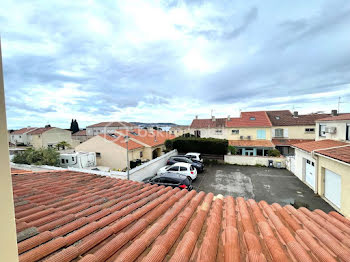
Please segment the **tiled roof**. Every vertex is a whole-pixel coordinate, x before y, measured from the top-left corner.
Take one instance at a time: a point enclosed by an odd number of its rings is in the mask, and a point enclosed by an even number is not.
[[[307,142],[311,142],[315,140],[305,139],[281,139],[275,138],[277,139],[272,139],[272,143],[277,146],[290,146],[296,144]]]
[[[345,145],[347,145],[347,143],[339,141],[327,139],[325,140],[323,140],[308,142],[296,144],[292,145],[295,147],[303,150],[309,152],[316,150],[323,149],[340,146]]]
[[[256,111],[254,112],[242,112],[240,117],[238,118],[230,118],[230,120],[226,119],[226,127],[271,127],[271,123],[265,111]],[[254,118],[256,120],[251,120]]]
[[[13,188],[19,258],[20,262],[41,260],[50,261],[136,261],[300,261],[304,262],[319,261],[350,261],[350,221],[333,211],[327,214],[320,210],[310,211],[305,208],[296,209],[290,205],[282,207],[277,203],[270,205],[264,201],[257,202],[251,199],[247,201],[241,198],[215,196],[210,193],[182,190],[107,177],[69,171],[61,172],[37,173],[13,176]]]
[[[350,163],[350,144],[347,145],[349,146],[344,146],[336,148],[323,150],[317,150],[316,152],[323,155],[339,160],[348,163]]]
[[[316,114],[298,115],[298,117],[293,117],[293,114],[288,110],[280,110],[276,111],[266,111],[267,114],[273,126],[292,126],[311,125],[315,125],[316,120],[330,116],[330,114]]]
[[[81,130],[73,134],[71,135],[73,136],[86,136],[87,134],[86,135],[86,130]]]
[[[96,127],[134,127],[136,126],[128,122],[121,121],[117,121],[115,122],[102,122],[88,126],[87,127],[87,128]]]
[[[342,114],[335,116],[325,117],[327,118],[318,119],[318,121],[333,121],[346,120],[350,120],[350,113],[345,113],[347,114]]]
[[[14,131],[10,133],[12,135],[23,134],[35,129],[38,129],[35,127],[32,127],[28,128],[24,128],[17,130]]]
[[[274,145],[271,141],[267,140],[229,140],[229,145],[233,146],[244,147],[274,147]]]
[[[204,128],[220,128],[225,127],[226,118],[215,118],[215,121],[214,121],[211,119],[194,119],[191,124],[190,127],[191,128],[199,128],[197,129]]]
[[[141,143],[145,144],[151,147],[160,145],[164,144],[167,139],[172,139],[176,138],[176,136],[164,131],[158,131],[154,130],[151,132],[145,129],[135,129],[131,130],[117,130],[116,133],[121,133],[119,134],[127,135],[132,139],[136,140]]]
[[[113,135],[109,134],[100,134],[99,136],[107,140],[111,141],[116,144],[126,149],[127,147],[124,137],[118,134]],[[144,146],[136,142],[129,139],[128,144],[128,149],[131,150],[139,148],[143,148]]]
[[[38,135],[43,133],[49,130],[55,128],[53,127],[46,127],[42,128],[37,128],[27,133],[30,135]]]

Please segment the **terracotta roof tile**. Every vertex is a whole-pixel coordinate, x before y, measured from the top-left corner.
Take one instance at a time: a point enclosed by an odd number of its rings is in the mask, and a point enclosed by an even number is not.
[[[155,130],[151,132],[146,130],[147,129],[135,129],[131,130],[117,130],[116,133],[120,133],[119,134],[124,136],[128,135],[130,139],[129,138],[129,142],[132,142],[139,143],[147,145],[151,147],[160,145],[164,144],[167,139],[172,139],[176,138],[176,136],[164,131],[159,131]]]
[[[267,114],[273,126],[298,126],[311,125],[315,125],[315,121],[330,116],[330,114],[315,114],[299,115],[295,118],[292,113],[288,110],[278,110],[276,111],[266,111]]]
[[[15,130],[9,134],[13,135],[19,135],[27,133],[35,129],[38,129],[35,127],[31,127],[27,128],[22,128],[18,130]]]
[[[112,136],[111,134],[100,134],[99,136],[116,144],[126,149],[127,147],[124,137],[125,136],[123,136],[116,134]],[[144,147],[143,145],[131,140],[129,140],[128,143],[128,149],[131,150],[139,148],[143,148]]]
[[[272,143],[276,146],[290,146],[296,144],[307,142],[311,142],[315,140],[309,139],[272,139]]]
[[[213,122],[213,119],[194,119],[191,124],[190,127],[191,128],[199,128],[197,129],[204,128],[221,128],[225,127],[226,119],[227,118],[216,118]]]
[[[33,131],[28,132],[29,135],[38,135],[43,133],[54,128],[55,127],[46,127],[42,128],[38,128],[31,130]]]
[[[275,146],[271,141],[267,140],[229,140],[229,145],[233,146],[242,147],[275,147]]]
[[[87,127],[87,128],[98,127],[119,127],[117,128],[122,127],[135,127],[135,125],[128,122],[121,121],[117,121],[115,122],[102,122],[88,126]]]
[[[257,111],[253,112],[242,112],[239,118],[230,118],[230,120],[226,119],[226,127],[271,127],[272,125],[265,111]]]
[[[307,142],[296,144],[292,145],[295,147],[303,150],[309,152],[316,150],[324,149],[341,146],[348,145],[347,143],[339,141],[327,139],[326,140],[322,140]]]
[[[322,149],[315,151],[318,153],[322,155],[330,157],[347,163],[350,163],[350,144],[347,144],[347,146],[341,146],[336,148],[328,149]]]
[[[350,113],[343,113],[345,114],[341,114],[336,116],[332,116],[324,118],[319,119],[316,121],[337,121],[346,120],[350,120]]]
[[[86,136],[87,134],[86,135],[86,130],[79,130],[79,131],[74,133],[74,134],[71,135],[73,136]]]
[[[200,192],[175,189],[83,173],[66,171],[62,172],[42,172],[27,174],[13,175],[13,191],[16,196],[15,203],[26,203],[16,207],[16,224],[19,231],[18,247],[19,261],[136,261],[187,261],[191,260],[204,261],[348,261],[350,256],[350,221],[335,212],[327,214],[320,210],[310,211],[304,208],[296,209],[290,205],[283,207],[277,204],[268,205],[264,200],[258,203],[251,199],[246,201],[242,198],[216,196]],[[44,202],[36,203],[46,191],[50,197],[57,196],[57,202],[52,203]],[[68,187],[75,190],[63,190]]]

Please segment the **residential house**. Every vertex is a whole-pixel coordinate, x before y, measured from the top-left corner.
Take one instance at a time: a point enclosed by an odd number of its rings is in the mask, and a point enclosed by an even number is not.
[[[349,236],[350,221],[338,213],[333,211],[328,214],[320,210],[311,211],[305,208],[296,209],[292,205],[282,206],[276,203],[270,205],[265,201],[246,200],[241,197],[214,195],[210,193],[183,190],[122,179],[72,171],[29,173],[23,173],[19,170],[13,170],[12,180],[15,211],[19,261],[173,261],[323,261],[349,261]]]
[[[225,139],[225,126],[226,118],[216,118],[213,115],[211,119],[198,119],[198,115],[192,122],[190,126],[190,134],[191,134],[197,137],[208,138],[210,137],[213,138]]]
[[[48,127],[40,128],[36,128],[27,133],[29,145],[33,146],[35,148],[44,148],[53,147],[57,145],[59,143],[63,141],[67,142],[69,144],[74,147],[74,143],[73,143],[71,135],[71,131],[59,128],[47,126]]]
[[[186,135],[184,134],[189,134],[190,132],[190,126],[186,125],[174,125],[176,126],[172,126],[169,130],[169,133],[176,136],[176,137]]]
[[[267,114],[272,124],[271,132],[272,142],[280,152],[284,155],[294,155],[294,150],[292,146],[298,143],[305,142],[314,141],[316,137],[316,125],[315,121],[319,119],[324,118],[330,116],[330,114],[313,114],[299,115],[296,110],[293,114],[288,110],[279,110],[275,111],[266,111]]]
[[[338,115],[336,110],[332,110],[332,115],[326,118],[323,118],[316,121],[317,125],[316,126],[316,140],[328,139],[332,139],[341,141],[350,142],[350,113],[342,114]]]
[[[101,134],[113,133],[117,130],[131,130],[136,128],[136,126],[130,123],[121,121],[116,121],[118,122],[102,122],[88,126],[86,128],[86,135],[89,137],[95,136]]]
[[[18,130],[15,130],[9,134],[9,142],[14,145],[29,145],[30,143],[28,135],[29,132],[34,130],[38,128],[35,127],[29,127],[25,128],[22,128]]]
[[[313,190],[328,201],[333,207],[346,216],[350,216],[350,203],[347,198],[350,194],[350,144],[341,141],[326,139],[322,140],[302,143],[293,145],[295,149],[295,175]]]
[[[97,165],[110,167],[120,170],[125,169],[127,165],[127,161],[126,157],[128,152],[129,161],[133,161],[138,160],[145,161],[153,159],[161,155],[165,148],[164,144],[166,139],[172,139],[176,137],[163,131],[156,131],[150,132],[143,129],[136,129],[132,130],[119,130],[112,134],[102,134],[93,137],[75,147],[75,151],[90,152],[96,152]],[[130,137],[127,145],[125,139],[126,136]]]
[[[87,130],[81,130],[73,134],[72,135],[72,139],[78,141],[79,141],[79,143],[85,142],[86,141],[93,136],[87,136],[86,131]]]

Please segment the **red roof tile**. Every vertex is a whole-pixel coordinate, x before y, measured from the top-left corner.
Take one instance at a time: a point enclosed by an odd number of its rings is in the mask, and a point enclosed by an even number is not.
[[[226,119],[226,127],[271,127],[272,125],[265,111],[256,111],[254,112],[242,112],[240,117],[238,118],[230,118],[230,120]]]
[[[316,120],[330,116],[330,114],[315,114],[299,115],[295,118],[292,113],[288,110],[278,110],[276,111],[266,111],[267,114],[273,126],[296,126],[311,125],[315,125]]]
[[[272,143],[276,146],[290,146],[296,144],[307,142],[311,142],[315,140],[307,139],[281,139],[275,138],[277,139],[272,139]]]
[[[116,144],[126,149],[127,147],[124,136],[123,136],[116,134],[100,134],[99,136]],[[139,148],[143,148],[144,146],[136,142],[129,139],[128,144],[128,149],[131,150]]]
[[[121,121],[118,121],[114,122],[102,122],[88,126],[87,127],[87,128],[98,127],[135,127],[135,125],[128,122]]]
[[[17,130],[15,130],[9,134],[13,135],[20,134],[24,134],[32,130],[37,129],[36,127],[32,127],[28,128],[24,128]]]
[[[18,234],[19,261],[78,261],[165,261],[348,261],[350,256],[350,221],[335,212],[327,214],[320,210],[310,211],[304,208],[296,209],[289,205],[282,207],[277,204],[268,205],[264,200],[258,203],[251,199],[246,201],[242,198],[215,196],[210,193],[182,190],[101,176],[69,171],[53,172],[12,175],[13,191],[16,209],[16,222]],[[44,203],[40,200],[42,195],[52,196],[51,201]]]
[[[319,119],[316,121],[335,121],[346,120],[350,120],[350,113],[344,113],[346,114],[341,114],[336,116],[332,116],[324,118]]]
[[[134,129],[132,130],[117,130],[116,133],[123,134],[124,136],[127,135],[130,137],[130,141],[135,140],[140,143],[145,144],[152,147],[164,144],[167,139],[172,139],[176,138],[176,136],[164,131],[157,131],[155,130],[151,132],[146,130],[147,129]]]
[[[86,136],[87,134],[86,135],[86,130],[81,130],[73,134],[71,135],[73,136]]]
[[[274,147],[274,145],[271,141],[267,140],[229,140],[229,145],[233,146],[242,147]]]
[[[225,127],[226,118],[215,118],[215,120],[211,119],[194,119],[191,124],[190,127],[191,128],[221,128]]]
[[[331,149],[319,150],[315,151],[318,153],[341,161],[348,163],[350,163],[350,144],[346,145],[348,146],[343,146]]]
[[[296,144],[294,144],[294,147],[301,149],[305,151],[310,152],[316,150],[323,149],[340,146],[347,145],[347,143],[339,141],[327,139],[325,140],[321,140],[317,141],[307,142]]]
[[[37,128],[27,133],[30,135],[38,135],[43,133],[54,128],[55,127],[46,127],[42,128]]]

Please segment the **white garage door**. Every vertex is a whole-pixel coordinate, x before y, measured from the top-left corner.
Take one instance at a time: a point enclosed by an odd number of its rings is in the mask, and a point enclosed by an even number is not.
[[[340,208],[341,198],[341,177],[337,174],[327,169],[325,169],[325,197],[338,207]]]
[[[310,185],[312,189],[315,189],[315,165],[313,161],[307,160],[306,159],[305,172],[305,178],[306,182]]]

